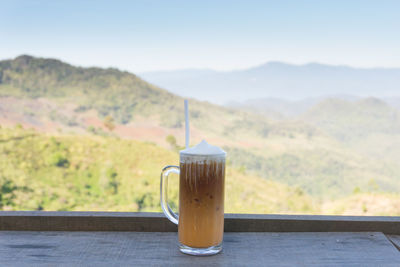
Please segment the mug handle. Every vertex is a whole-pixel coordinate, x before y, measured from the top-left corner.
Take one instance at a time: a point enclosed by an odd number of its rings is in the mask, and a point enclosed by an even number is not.
[[[168,204],[168,199],[167,195],[168,191],[168,177],[170,173],[174,173],[179,175],[180,171],[180,170],[179,166],[172,165],[168,165],[162,169],[160,181],[160,200],[162,209],[165,215],[169,220],[175,224],[178,224],[179,217],[178,214],[174,213]]]

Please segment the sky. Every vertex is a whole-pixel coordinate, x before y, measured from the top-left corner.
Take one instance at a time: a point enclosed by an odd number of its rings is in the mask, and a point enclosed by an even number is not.
[[[224,70],[243,69],[272,61],[280,61],[296,64],[314,62],[337,65],[348,65],[356,67],[400,67],[400,1],[350,1],[330,0],[322,1],[249,1],[205,1],[174,1],[170,0],[158,1],[92,1],[84,0],[78,1],[0,0],[0,59],[9,59],[21,54],[57,58],[75,65],[84,66],[114,67],[136,73],[159,70],[170,70],[191,68]]]

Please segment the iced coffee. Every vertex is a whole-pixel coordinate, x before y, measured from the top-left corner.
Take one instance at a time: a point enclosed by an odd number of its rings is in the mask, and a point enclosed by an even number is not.
[[[179,225],[178,235],[180,243],[190,247],[203,248],[219,245],[222,241],[224,221],[224,190],[225,168],[225,161],[220,158],[187,156],[183,155],[183,162],[180,163]]]
[[[185,253],[196,255],[209,255],[217,253],[221,250],[223,237],[224,223],[224,195],[225,173],[225,160],[226,154],[222,149],[209,145],[207,142],[203,141],[194,147],[180,151],[180,166],[167,166],[163,171],[161,185],[161,205],[166,216],[173,222],[178,224],[178,234],[180,245],[180,250]],[[167,204],[166,196],[167,194],[167,189],[163,187],[163,180],[167,179],[170,172],[179,173],[179,215],[173,213]]]

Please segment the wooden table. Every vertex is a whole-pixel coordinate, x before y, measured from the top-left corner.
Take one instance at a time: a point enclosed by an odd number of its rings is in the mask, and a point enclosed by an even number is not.
[[[231,214],[226,216],[223,252],[215,256],[203,257],[188,256],[178,252],[176,228],[159,213],[120,213],[72,212],[0,212],[0,264],[6,266],[153,266],[400,266],[400,217],[291,216],[285,215],[245,215]],[[315,231],[309,231],[314,226]]]

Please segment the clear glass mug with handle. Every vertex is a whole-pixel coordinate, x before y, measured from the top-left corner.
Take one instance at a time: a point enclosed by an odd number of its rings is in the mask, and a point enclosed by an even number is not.
[[[198,146],[184,150],[180,152],[180,166],[169,165],[162,170],[160,186],[161,202],[161,206],[164,213],[169,220],[178,225],[179,248],[181,252],[193,255],[211,255],[216,254],[222,250],[222,245],[224,225],[224,201],[225,165],[226,153],[220,148],[208,145],[204,140]],[[174,213],[168,204],[167,194],[168,188],[168,176],[171,172],[179,175],[179,215]]]

